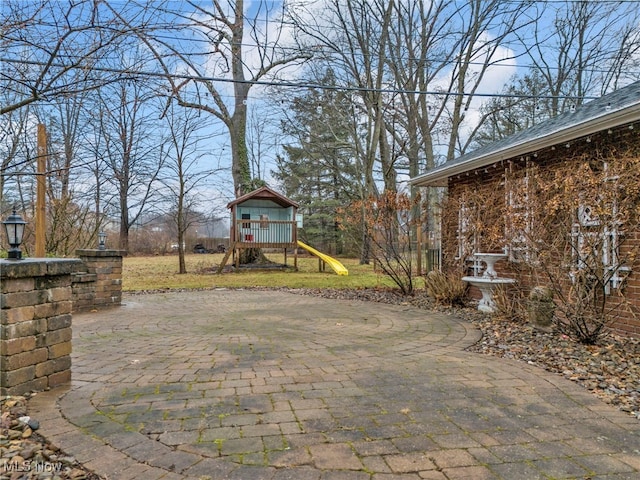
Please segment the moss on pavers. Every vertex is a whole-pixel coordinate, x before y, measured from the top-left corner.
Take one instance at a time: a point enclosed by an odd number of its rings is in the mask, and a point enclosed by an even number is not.
[[[283,435],[273,435],[271,436],[263,436],[262,438],[265,450],[265,452],[278,451],[287,450],[289,447]]]
[[[198,443],[207,442],[212,442],[218,439],[224,440],[225,439],[235,439],[240,438],[241,431],[237,428],[233,427],[220,427],[216,428],[205,428],[199,431],[199,436],[197,440]]]
[[[128,413],[127,418],[127,422],[131,423],[158,421],[166,420],[164,411],[158,409],[154,410],[150,408],[150,405],[146,405],[145,409],[143,405],[132,405],[130,409],[124,408],[124,406],[116,412]],[[117,411],[113,410],[111,411],[115,412]]]
[[[163,444],[171,446],[175,446],[183,444],[187,444],[196,443],[200,435],[198,431],[175,431],[173,432],[163,432],[157,436],[158,441],[162,442]]]
[[[226,439],[222,442],[221,449],[222,456],[226,455],[243,454],[259,452],[264,452],[264,447],[262,438],[258,437],[251,437],[253,438]]]
[[[618,419],[609,417],[609,407],[582,401],[581,393],[529,366],[476,356],[461,350],[474,339],[466,327],[450,317],[385,305],[311,299],[274,292],[244,292],[163,294],[161,303],[155,295],[144,296],[116,314],[104,311],[73,324],[79,342],[92,339],[92,357],[80,355],[73,358],[81,380],[61,406],[66,415],[82,417],[95,405],[109,413],[109,419],[128,427],[123,415],[144,433],[139,441],[178,455],[189,454],[202,459],[180,474],[197,477],[196,472],[228,478],[279,480],[283,478],[355,480],[390,477],[438,480],[449,478],[528,478],[524,475],[499,475],[497,468],[511,460],[491,454],[491,447],[526,442],[538,461],[554,456],[578,462],[580,445],[597,450],[586,441],[603,434],[613,455],[636,444],[634,439],[615,428],[633,430]],[[589,451],[595,465],[583,465],[586,472],[634,468],[617,456],[615,462],[604,462],[607,452]],[[423,465],[408,467],[406,455],[434,453]],[[554,424],[569,448],[552,449],[553,432],[545,433]],[[122,330],[117,342],[96,343],[101,331]],[[345,458],[324,452],[333,444],[345,449]],[[208,459],[220,460],[221,471],[201,467]],[[114,359],[108,369],[98,368],[97,357]],[[525,473],[526,454],[511,471]],[[389,461],[397,468],[427,468],[394,474]],[[266,305],[273,318],[265,319],[257,315]],[[168,470],[174,462],[162,467],[167,475],[176,475]],[[121,446],[131,450],[131,436]],[[286,339],[277,329],[281,327],[287,331]],[[177,378],[173,384],[162,378]],[[152,314],[155,322],[144,321]],[[132,365],[131,357],[141,361]]]
[[[397,474],[404,473],[420,472],[424,471],[435,470],[438,468],[429,456],[429,452],[416,452],[412,453],[406,453],[395,455],[391,455],[385,456],[385,460],[392,471],[392,472]]]
[[[362,463],[353,450],[350,445],[342,443],[334,444],[328,444],[311,445],[309,449],[312,459],[313,464],[320,469],[345,470],[352,470],[361,471],[364,467]]]

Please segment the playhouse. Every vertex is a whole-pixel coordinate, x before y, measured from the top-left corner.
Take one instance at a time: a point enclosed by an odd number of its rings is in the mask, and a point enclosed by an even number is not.
[[[299,218],[297,214],[298,204],[269,188],[265,186],[235,199],[226,206],[230,209],[230,246],[217,271],[220,273],[232,255],[237,268],[239,265],[240,251],[244,249],[282,248],[285,255],[285,265],[287,260],[287,249],[294,249],[294,267],[297,268],[297,231]]]
[[[302,216],[298,214],[298,204],[266,186],[264,186],[235,199],[226,206],[230,209],[230,246],[218,268],[217,273],[221,273],[230,258],[233,257],[233,262],[239,269],[240,252],[245,249],[282,248],[284,252],[284,261],[286,266],[288,249],[292,249],[294,253],[294,269],[298,267],[298,246],[319,258],[322,271],[326,263],[339,275],[347,275],[348,271],[339,261],[318,251],[298,240],[298,228],[302,228]]]

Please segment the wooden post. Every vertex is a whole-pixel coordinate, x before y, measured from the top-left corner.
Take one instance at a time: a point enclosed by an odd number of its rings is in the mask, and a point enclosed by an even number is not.
[[[421,277],[423,273],[422,262],[423,249],[422,246],[422,226],[418,223],[416,230],[416,240],[417,262],[417,275]]]
[[[47,137],[46,126],[43,124],[38,124],[37,137],[37,181],[35,222],[36,226],[35,231],[35,257],[45,257],[46,213],[46,204],[45,200],[46,190]]]

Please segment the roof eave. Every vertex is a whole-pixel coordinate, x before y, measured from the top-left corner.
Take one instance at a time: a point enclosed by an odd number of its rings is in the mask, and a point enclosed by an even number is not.
[[[299,204],[291,200],[267,186],[263,186],[255,190],[233,200],[226,205],[229,210],[233,207],[250,199],[257,198],[263,200],[270,200],[284,208],[288,207],[299,208]],[[267,192],[273,197],[271,198],[259,197],[262,192]]]
[[[503,149],[470,159],[464,162],[451,165],[445,164],[408,181],[413,186],[446,186],[449,177],[465,173],[471,170],[488,166],[497,162],[532,153],[537,151],[580,138],[636,121],[640,119],[640,104],[635,104],[630,107],[613,112],[579,123],[545,136],[509,146]]]

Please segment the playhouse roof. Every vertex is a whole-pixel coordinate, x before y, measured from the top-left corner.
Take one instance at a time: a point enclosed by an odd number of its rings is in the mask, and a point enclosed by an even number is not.
[[[270,200],[284,208],[291,207],[298,208],[299,205],[295,202],[282,195],[266,186],[260,188],[239,197],[228,203],[227,208],[231,208],[236,205],[243,203],[248,200],[252,199],[265,200]]]
[[[479,148],[469,153],[449,161],[410,180],[413,186],[445,186],[449,177],[490,165],[496,162],[531,153],[562,143],[568,142],[606,130],[640,120],[640,81],[632,84],[577,107],[574,111],[566,112],[532,127],[505,138]]]

